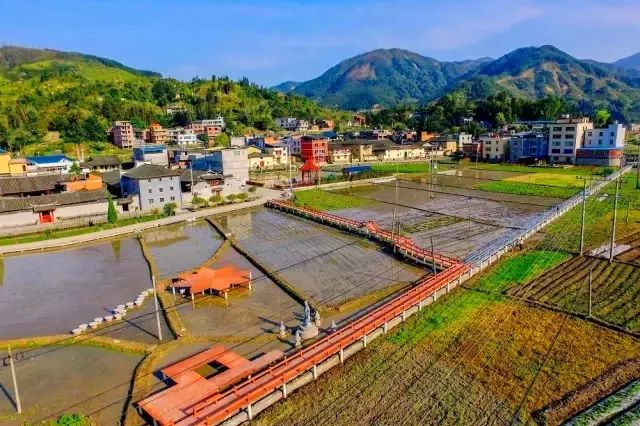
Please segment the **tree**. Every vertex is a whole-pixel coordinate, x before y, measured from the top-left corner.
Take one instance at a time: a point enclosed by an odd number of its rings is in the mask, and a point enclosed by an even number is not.
[[[507,124],[507,121],[504,113],[502,112],[498,112],[495,117],[495,122],[496,126],[501,127],[502,127]]]
[[[594,120],[594,127],[597,128],[603,128],[608,126],[612,121],[611,117],[611,113],[608,110],[604,109],[597,109],[595,113]]]
[[[109,196],[108,201],[108,206],[107,217],[108,223],[113,224],[117,223],[118,219],[117,211],[114,204],[113,200],[111,196]]]
[[[217,146],[228,147],[230,144],[230,138],[228,134],[226,133],[221,133],[215,137],[215,141]]]
[[[69,170],[71,174],[75,175],[76,176],[80,175],[82,172],[82,170],[77,161],[74,161]]]
[[[170,216],[174,216],[178,204],[171,202],[170,203],[166,203],[163,207],[163,212],[164,216],[168,217]]]

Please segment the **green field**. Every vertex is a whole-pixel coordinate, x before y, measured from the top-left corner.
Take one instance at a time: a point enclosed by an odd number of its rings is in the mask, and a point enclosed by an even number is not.
[[[474,185],[474,189],[491,192],[505,193],[529,196],[543,196],[557,198],[569,198],[576,194],[579,190],[576,188],[567,188],[550,186],[536,185],[520,182],[502,181],[497,182],[485,182]]]
[[[571,167],[530,166],[511,164],[477,163],[479,164],[468,163],[467,168],[473,169],[510,172],[531,173],[542,173],[561,174],[586,176],[593,175],[597,175],[603,172],[606,168],[598,166],[569,166]]]
[[[376,202],[365,199],[344,194],[322,190],[323,189],[313,189],[309,190],[295,191],[295,204],[299,206],[312,208],[319,210],[335,210],[373,205]]]

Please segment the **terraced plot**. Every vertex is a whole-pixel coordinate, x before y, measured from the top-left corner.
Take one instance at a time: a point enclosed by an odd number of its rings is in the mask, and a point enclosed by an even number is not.
[[[599,319],[634,330],[640,329],[640,305],[637,300],[640,295],[640,267],[619,263],[610,263],[606,260],[583,257],[575,257],[547,272],[538,278],[523,285],[516,285],[507,290],[510,295],[526,298],[584,314],[588,312],[589,295],[588,284],[589,271],[592,270],[592,316]]]

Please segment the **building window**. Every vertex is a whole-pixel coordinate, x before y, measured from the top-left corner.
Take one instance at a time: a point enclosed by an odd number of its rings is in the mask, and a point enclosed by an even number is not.
[[[562,127],[555,127],[554,126],[553,131],[558,131],[558,132],[562,131]]]
[[[154,202],[154,200],[152,199],[148,199],[149,204],[153,204]]]
[[[170,191],[174,191],[174,187],[172,186],[169,187]]]
[[[160,199],[160,203],[163,203],[165,199],[161,197]]]
[[[159,192],[163,193],[161,192],[163,192],[163,188],[161,186],[159,189]]]
[[[151,195],[152,192],[152,188],[149,188],[148,191]]]
[[[172,196],[170,197],[171,201],[175,201],[175,196]]]
[[[561,139],[562,137],[562,135],[560,134],[553,134],[553,139]]]

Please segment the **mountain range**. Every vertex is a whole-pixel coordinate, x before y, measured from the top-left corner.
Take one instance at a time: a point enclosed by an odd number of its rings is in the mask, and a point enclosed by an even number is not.
[[[546,45],[538,47],[526,47],[515,50],[497,59],[485,58],[455,62],[443,62],[401,49],[379,49],[353,57],[341,62],[314,79],[304,82],[285,82],[273,88],[280,91],[302,95],[323,104],[349,109],[366,109],[378,103],[388,107],[405,101],[418,102],[428,102],[454,90],[462,90],[473,99],[481,99],[504,90],[512,95],[530,98],[540,98],[549,95],[562,96],[575,103],[579,110],[589,110],[599,107],[609,108],[617,118],[635,119],[640,118],[640,53],[611,64],[577,59],[553,46]]]

